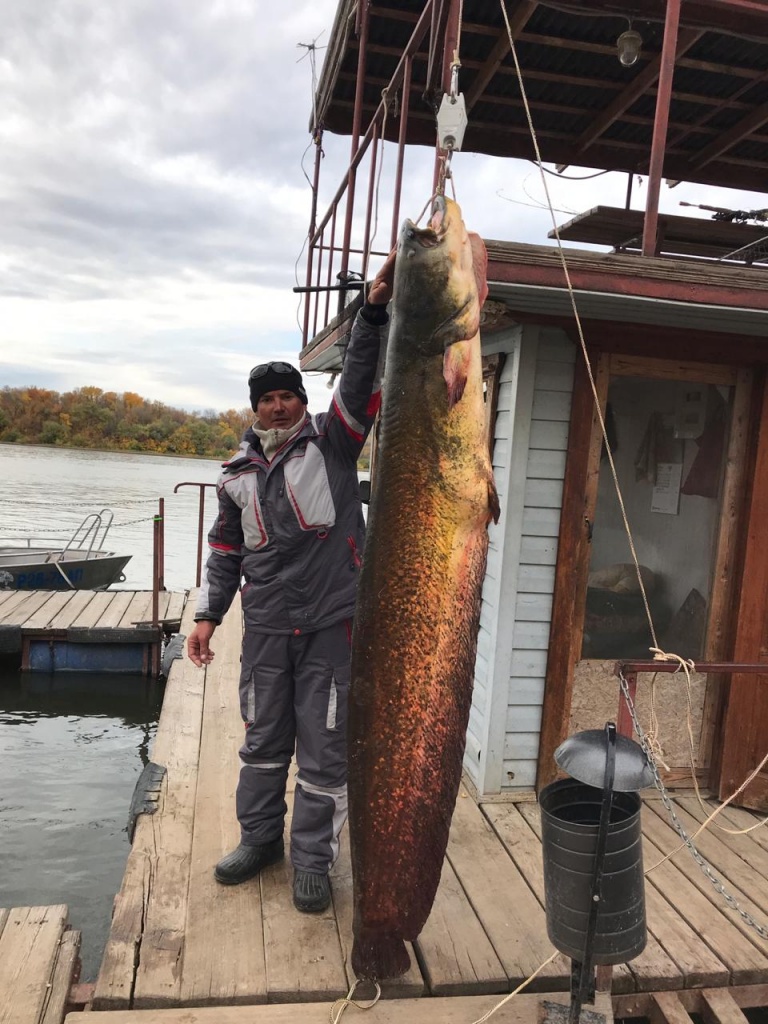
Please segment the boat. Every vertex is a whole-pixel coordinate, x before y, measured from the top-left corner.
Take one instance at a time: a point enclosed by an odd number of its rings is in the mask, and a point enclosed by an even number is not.
[[[0,590],[106,590],[111,584],[125,582],[123,570],[132,556],[118,554],[106,548],[106,538],[113,520],[113,512],[107,508],[87,515],[66,543],[39,536],[28,536],[11,540],[0,538]]]

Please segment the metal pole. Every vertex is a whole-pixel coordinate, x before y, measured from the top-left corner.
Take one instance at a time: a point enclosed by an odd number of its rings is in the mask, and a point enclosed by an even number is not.
[[[315,164],[313,177],[311,211],[309,234],[309,242],[307,258],[306,285],[311,285],[314,246],[312,240],[316,230],[317,210],[317,202],[319,186],[320,165],[322,154],[321,144],[322,132],[316,138]],[[305,302],[303,330],[303,346],[306,347],[308,340],[308,334],[311,296],[307,294]]]
[[[671,95],[678,35],[681,0],[667,0],[665,27],[660,67],[649,173],[648,188],[642,244],[642,256],[655,255],[658,223],[658,210],[660,189],[667,135]]]
[[[354,200],[356,168],[353,162],[358,150],[362,120],[366,66],[369,18],[369,0],[358,0],[358,60],[353,119],[350,165],[347,184],[347,200],[340,273],[345,276],[348,270]]]
[[[369,256],[368,252],[370,243],[371,222],[375,195],[378,147],[379,141],[379,131],[378,124],[375,128],[371,148],[371,159],[368,194],[364,233],[362,273],[362,279],[366,280]],[[384,141],[382,137],[381,143],[383,148]]]
[[[165,530],[164,498],[159,498],[159,513],[160,517],[159,532],[159,548],[158,571],[158,589],[165,592],[164,571]]]
[[[158,513],[153,519],[153,581],[152,604],[152,626],[156,628],[159,624],[159,600],[160,578],[161,574],[160,565],[160,552],[161,546],[160,531],[162,520],[162,497],[159,501]]]
[[[394,189],[392,226],[391,230],[390,249],[394,248],[397,241],[399,230],[399,216],[401,196],[405,145],[407,134],[412,65],[412,57],[408,56],[405,66],[400,111],[400,121],[398,141],[398,151]]]

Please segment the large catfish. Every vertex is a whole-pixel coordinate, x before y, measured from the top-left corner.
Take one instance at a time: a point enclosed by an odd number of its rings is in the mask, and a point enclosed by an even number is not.
[[[488,545],[487,524],[499,515],[485,428],[479,325],[480,310],[487,293],[485,248],[480,237],[467,234],[458,204],[438,196],[428,228],[419,229],[406,220],[400,236],[394,274],[393,305],[373,491],[353,635],[349,728],[349,805],[354,891],[354,941],[351,966],[359,978],[381,980],[405,973],[410,963],[404,940],[416,940],[430,912],[439,880],[460,779],[471,698],[482,585]]]

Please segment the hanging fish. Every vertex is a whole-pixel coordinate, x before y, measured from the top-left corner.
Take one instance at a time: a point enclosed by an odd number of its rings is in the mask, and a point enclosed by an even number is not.
[[[358,977],[377,980],[398,976],[410,967],[405,941],[416,940],[431,910],[439,880],[460,780],[471,699],[482,586],[488,545],[487,524],[499,514],[486,434],[479,329],[480,308],[487,294],[485,246],[479,236],[467,234],[458,204],[438,195],[427,229],[405,221],[398,245],[378,451],[353,636],[349,724],[349,808],[354,888],[354,937],[352,967]]]

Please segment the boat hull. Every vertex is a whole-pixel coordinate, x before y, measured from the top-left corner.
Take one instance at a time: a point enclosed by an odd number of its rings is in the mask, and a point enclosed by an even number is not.
[[[91,552],[87,558],[76,552],[40,552],[28,549],[0,548],[0,590],[104,590],[114,583],[124,581],[123,570],[131,557],[114,554],[110,552]]]

